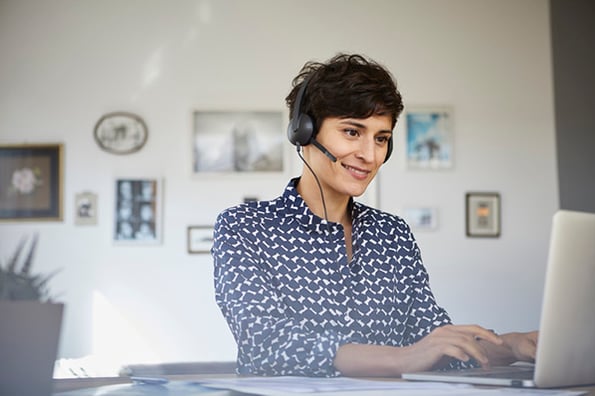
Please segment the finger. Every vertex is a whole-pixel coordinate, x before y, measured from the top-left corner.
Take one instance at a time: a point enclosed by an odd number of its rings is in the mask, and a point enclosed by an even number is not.
[[[479,342],[476,341],[472,343],[468,343],[463,345],[464,351],[467,354],[484,368],[489,368],[489,361],[486,350],[482,347]]]
[[[452,358],[459,360],[460,361],[467,362],[472,358],[467,354],[465,353],[463,349],[458,347],[452,345],[448,347],[443,351],[443,355]]]
[[[489,368],[489,361],[484,349],[480,347],[476,342],[475,345],[467,343],[464,343],[460,345],[452,345],[446,349],[445,354],[449,356],[457,359],[464,362],[468,362],[472,359],[476,361],[482,368]]]
[[[494,332],[495,331],[483,329],[484,331],[479,332],[475,335],[475,339],[478,340],[483,340],[491,343],[497,345],[502,345],[504,342],[502,338]]]
[[[528,342],[526,342],[522,344],[521,353],[525,356],[532,359],[535,359],[537,346],[536,345],[533,341],[529,339]]]
[[[451,335],[448,340],[450,346],[456,349],[449,351],[451,353],[463,356],[467,356],[475,360],[483,367],[485,367],[489,364],[486,350],[481,345],[472,333],[459,331]],[[460,359],[467,362],[470,359]]]
[[[491,329],[487,329],[477,325],[462,325],[453,327],[457,329],[473,336],[475,340],[484,340],[492,343],[496,345],[500,345],[503,344],[503,340]]]

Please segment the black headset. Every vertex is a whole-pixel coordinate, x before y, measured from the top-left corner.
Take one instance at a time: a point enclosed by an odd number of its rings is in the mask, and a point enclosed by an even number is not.
[[[317,143],[315,140],[316,131],[313,119],[307,113],[302,113],[301,109],[303,102],[305,92],[310,78],[306,78],[302,83],[300,88],[296,96],[294,103],[293,115],[289,123],[287,131],[288,138],[291,143],[296,146],[305,146],[313,143]],[[393,138],[391,133],[388,143],[386,156],[384,162],[388,161],[391,155],[393,148]]]

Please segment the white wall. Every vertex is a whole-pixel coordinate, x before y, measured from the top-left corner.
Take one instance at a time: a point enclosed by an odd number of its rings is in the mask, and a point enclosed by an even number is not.
[[[405,171],[401,125],[394,155],[381,172],[379,200],[381,208],[398,214],[405,205],[429,205],[439,209],[439,229],[417,233],[436,296],[458,323],[478,322],[500,331],[537,328],[551,214],[558,208],[548,10],[547,0],[385,0],[225,1],[0,0],[0,143],[64,142],[65,146],[64,222],[0,223],[0,257],[8,256],[21,236],[40,231],[36,265],[40,272],[61,268],[51,287],[67,305],[60,356],[73,358],[97,353],[120,361],[234,360],[235,344],[213,300],[211,256],[186,254],[186,226],[212,224],[218,212],[250,195],[268,199],[280,194],[289,176],[300,170],[288,143],[289,171],[276,176],[230,175],[216,178],[191,176],[191,112],[196,109],[283,109],[291,79],[308,59],[325,60],[339,51],[362,52],[387,65],[395,73],[407,105],[449,105],[455,109],[455,168],[439,172]],[[114,179],[122,177],[152,176],[164,179],[164,205],[163,244],[146,247],[112,245]],[[143,116],[149,127],[149,142],[139,153],[115,157],[99,149],[92,138],[93,125],[105,112],[131,111]],[[502,197],[502,236],[497,239],[469,239],[464,236],[464,193],[479,190],[499,191]],[[99,221],[97,226],[74,226],[74,195],[87,189],[99,195]]]

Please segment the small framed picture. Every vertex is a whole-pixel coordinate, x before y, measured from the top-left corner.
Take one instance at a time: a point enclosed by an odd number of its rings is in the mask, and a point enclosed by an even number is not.
[[[259,200],[258,197],[252,196],[247,196],[243,198],[243,202],[246,203],[253,202],[257,202]]]
[[[115,185],[114,241],[119,244],[158,244],[161,240],[160,230],[161,226],[161,182],[157,179],[146,178],[148,179],[116,179]]]
[[[500,215],[500,194],[493,192],[472,192],[466,194],[466,235],[470,237],[499,237],[501,232]]]
[[[97,225],[97,195],[93,193],[89,192],[83,192],[75,195],[75,225]]]
[[[413,107],[407,111],[405,116],[406,154],[406,163],[408,169],[445,169],[452,168],[454,159],[453,154],[454,139],[452,110],[448,107]]]
[[[210,253],[211,248],[213,244],[213,236],[214,228],[211,226],[188,226],[187,231],[187,247],[188,253],[192,254],[205,253]]]
[[[63,144],[27,144],[25,145],[0,145],[0,221],[62,221],[63,193]]]
[[[403,216],[408,223],[412,229],[423,230],[433,230],[437,229],[437,221],[438,223],[437,214],[437,209],[430,207],[406,207],[403,212]]]

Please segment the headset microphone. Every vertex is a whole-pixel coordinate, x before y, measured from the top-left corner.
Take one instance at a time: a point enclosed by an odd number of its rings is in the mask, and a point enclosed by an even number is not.
[[[315,139],[312,139],[311,141],[311,145],[312,144],[328,157],[332,162],[336,162],[337,160],[337,158],[332,154],[321,144]]]

